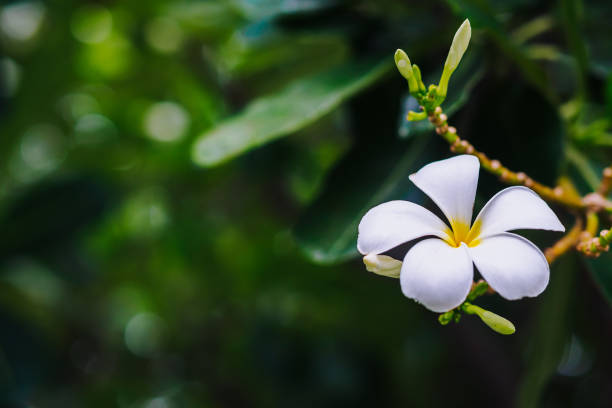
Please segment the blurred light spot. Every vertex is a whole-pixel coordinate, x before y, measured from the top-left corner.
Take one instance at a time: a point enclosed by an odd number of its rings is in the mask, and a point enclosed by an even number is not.
[[[579,376],[585,374],[591,367],[592,363],[592,359],[585,351],[580,341],[576,336],[572,336],[571,340],[566,346],[563,357],[557,368],[558,373],[565,376]]]
[[[4,34],[13,40],[23,42],[30,40],[38,33],[43,21],[45,9],[42,3],[38,2],[20,2],[3,7],[0,12],[0,28]]]
[[[152,399],[145,404],[143,408],[171,408],[172,406],[171,402],[168,398],[162,397],[158,397],[153,399]]]
[[[113,137],[116,133],[116,129],[113,123],[109,119],[102,115],[98,114],[87,114],[79,119],[75,125],[75,139],[77,143],[88,144],[95,144],[103,142]]]
[[[64,291],[63,283],[49,269],[42,265],[31,259],[20,259],[10,265],[7,271],[4,275],[3,279],[11,284],[33,300],[46,305],[54,305],[61,299]]]
[[[126,325],[132,317],[141,311],[149,308],[150,302],[148,293],[139,287],[124,284],[113,291],[107,302],[108,310],[106,315],[109,319],[110,330],[116,332],[120,332],[124,331]]]
[[[151,106],[146,112],[144,120],[144,130],[149,137],[155,140],[165,142],[177,141],[183,137],[190,123],[190,118],[188,113],[179,105],[173,102],[166,101],[157,103]]]
[[[139,236],[149,239],[154,237],[166,227],[169,221],[167,210],[165,192],[158,188],[151,188],[139,192],[135,194],[127,201],[123,211],[124,226],[130,235]]]
[[[133,61],[133,57],[136,53],[130,41],[124,36],[118,33],[113,32],[103,42],[91,44],[84,48],[78,60],[80,73],[86,77],[97,79],[101,76],[105,78],[116,78],[123,77],[129,73]]]
[[[63,116],[66,120],[71,122],[78,119],[83,116],[92,113],[99,113],[100,107],[96,99],[92,96],[86,93],[74,93],[64,96],[59,102],[59,108]]]
[[[4,58],[0,60],[0,96],[8,97],[13,96],[16,92],[19,86],[21,78],[21,69],[18,64],[9,58]]]
[[[167,18],[156,18],[147,24],[145,31],[145,37],[150,46],[157,51],[163,53],[173,53],[180,49],[184,39],[182,30],[178,24],[174,20]]]
[[[163,330],[163,320],[156,315],[151,313],[140,313],[131,318],[125,327],[124,336],[125,343],[128,349],[133,353],[142,357],[148,357],[153,356],[158,353],[161,345]]]
[[[57,127],[46,124],[41,124],[29,128],[24,134],[18,152],[12,159],[10,163],[10,169],[12,174],[15,179],[21,182],[31,182],[56,169],[61,163],[66,156],[67,146],[63,134]]]
[[[80,41],[87,44],[95,44],[100,43],[108,38],[112,30],[113,22],[112,14],[105,8],[99,5],[88,5],[79,9],[74,13],[71,24],[71,31],[75,38]]]
[[[60,130],[56,126],[42,124],[31,128],[26,131],[22,140],[21,147],[21,155],[24,162],[35,170],[48,171],[55,169],[61,162],[65,154],[65,145],[63,136]]]

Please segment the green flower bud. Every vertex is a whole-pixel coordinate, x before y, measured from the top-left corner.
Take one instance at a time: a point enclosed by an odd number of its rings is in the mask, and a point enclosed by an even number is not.
[[[414,75],[420,91],[425,92],[426,90],[424,83],[423,84],[420,68],[415,64],[413,64],[412,67]]]
[[[409,88],[411,93],[418,91],[418,83],[415,77],[413,70],[412,65],[406,53],[403,50],[399,49],[395,52],[394,58],[396,66],[400,73],[408,82]]]
[[[418,121],[423,120],[427,118],[427,114],[425,111],[419,112],[409,111],[406,118],[409,121]]]
[[[501,334],[507,335],[512,334],[516,331],[515,327],[512,322],[496,314],[481,308],[475,305],[465,302],[461,308],[465,313],[470,314],[475,314],[479,316],[483,322],[493,330]]]
[[[495,331],[501,334],[507,335],[512,334],[516,331],[515,327],[512,322],[494,313],[486,310],[479,316],[485,324]]]
[[[446,95],[448,87],[448,83],[452,74],[457,67],[468,46],[471,36],[471,27],[468,19],[466,19],[457,31],[454,37],[445,63],[443,72],[439,83],[438,90],[438,95]]]
[[[441,325],[446,325],[450,323],[453,319],[456,311],[452,310],[450,311],[449,311],[439,315],[438,320]]]

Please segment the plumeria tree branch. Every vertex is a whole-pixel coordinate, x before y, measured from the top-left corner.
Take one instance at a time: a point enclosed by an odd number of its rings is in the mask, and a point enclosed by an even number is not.
[[[497,176],[502,182],[512,185],[523,185],[533,190],[546,200],[550,202],[558,203],[570,208],[579,209],[585,209],[587,206],[580,197],[573,194],[561,185],[552,188],[536,181],[523,172],[516,172],[512,171],[506,167],[498,160],[491,159],[484,153],[475,149],[473,145],[466,140],[462,140],[459,136],[455,127],[449,126],[448,122],[447,115],[443,113],[442,109],[439,105],[431,111],[426,113],[430,122],[434,125],[436,133],[443,137],[450,144],[450,148],[454,153],[463,154],[470,154],[476,156],[484,169]]]
[[[436,133],[449,143],[451,151],[458,154],[468,154],[477,157],[482,167],[499,178],[502,182],[512,185],[520,185],[530,188],[547,201],[561,205],[572,211],[578,211],[577,219],[573,228],[558,242],[547,250],[547,258],[550,263],[563,253],[575,247],[586,255],[596,257],[602,252],[609,250],[609,245],[612,240],[612,232],[607,229],[597,233],[599,226],[599,213],[603,212],[612,213],[612,202],[606,198],[612,190],[612,165],[604,169],[599,189],[583,197],[578,194],[572,184],[567,182],[551,187],[537,181],[523,172],[516,172],[509,169],[498,160],[490,159],[485,153],[478,150],[469,142],[460,138],[456,128],[448,124],[448,118],[440,105],[445,99],[450,78],[460,61],[468,46],[471,35],[471,27],[467,19],[457,31],[453,39],[439,84],[426,87],[422,80],[421,72],[417,66],[412,64],[404,51],[398,50],[395,55],[395,62],[401,74],[407,79],[411,95],[416,98],[421,108],[420,112],[409,112],[406,120],[413,121],[428,119],[434,127]]]
[[[577,217],[574,226],[559,240],[552,246],[548,248],[543,252],[550,265],[559,257],[576,246],[576,245],[580,239],[584,224],[581,217]]]
[[[404,51],[397,50],[394,57],[398,70],[407,81],[410,92],[421,108],[419,112],[408,112],[407,120],[416,121],[428,119],[438,135],[448,142],[452,152],[477,157],[480,167],[495,175],[504,183],[516,186],[503,190],[500,194],[510,191],[518,195],[526,187],[548,202],[561,205],[575,215],[574,226],[552,246],[530,261],[534,272],[538,267],[549,273],[548,265],[565,253],[574,248],[590,256],[599,256],[601,252],[608,251],[612,240],[612,228],[598,232],[601,212],[612,213],[612,202],[606,198],[612,190],[612,165],[604,170],[599,187],[592,193],[582,197],[568,179],[561,178],[556,186],[551,187],[537,181],[523,172],[515,172],[504,166],[499,160],[491,159],[483,152],[479,151],[469,142],[460,138],[456,128],[449,125],[447,116],[441,106],[446,97],[450,79],[467,48],[471,37],[470,21],[465,20],[454,36],[439,84],[424,85],[419,67],[412,63]],[[391,202],[376,207],[366,214],[360,225],[359,249],[364,255],[364,262],[368,270],[386,276],[399,277],[405,295],[418,301],[433,311],[440,312],[439,321],[442,325],[459,321],[463,314],[477,315],[490,328],[502,334],[512,334],[516,329],[511,322],[472,303],[479,296],[496,291],[487,283],[492,282],[502,297],[512,300],[537,294],[535,289],[530,288],[530,292],[515,292],[502,281],[496,280],[494,269],[489,269],[488,258],[482,251],[484,246],[490,250],[494,248],[493,239],[503,239],[484,236],[482,244],[479,239],[481,232],[481,214],[471,225],[469,214],[462,214],[457,220],[445,212],[451,225],[450,229],[445,227],[452,235],[437,235],[453,248],[464,248],[488,282],[482,281],[474,282],[467,296],[457,301],[452,290],[448,292],[453,300],[437,298],[437,293],[431,294],[427,285],[423,286],[418,273],[423,267],[419,257],[433,246],[443,245],[434,240],[426,240],[409,251],[403,263],[380,253],[397,243],[391,240],[398,229],[396,218],[402,213],[406,223],[415,210],[406,204]],[[433,163],[410,176],[412,181],[435,201],[444,213],[448,192],[439,192],[440,184],[427,184],[428,175],[433,175],[447,163],[456,163],[456,170],[465,176],[471,173],[465,169],[469,161],[466,156]],[[552,215],[550,222],[536,225],[529,223],[530,227],[564,232],[564,227],[548,207],[538,198],[542,204]],[[379,236],[371,226],[378,226],[388,212],[394,220],[390,228],[394,233],[387,237]],[[520,198],[522,205],[528,201],[533,209],[538,206],[537,201],[530,201],[531,192]],[[444,249],[447,257],[455,257],[454,264],[461,264],[462,260],[453,250]],[[542,221],[547,218],[545,209],[537,217]],[[439,263],[442,273],[447,273],[445,264]],[[496,204],[487,203],[482,212],[490,205],[494,208]],[[362,240],[362,226],[364,231],[374,231],[365,234]],[[461,196],[464,192],[454,191],[454,195]],[[402,235],[400,242],[410,237]],[[501,199],[496,195],[490,202]],[[421,223],[427,214],[421,214]],[[514,245],[507,241],[508,249]],[[405,268],[412,272],[404,273]],[[500,251],[496,256],[503,256]]]
[[[608,166],[603,170],[600,184],[596,192],[590,194],[585,197],[585,201],[590,202],[591,207],[586,214],[587,225],[581,236],[581,239],[577,247],[579,251],[590,257],[599,257],[601,253],[609,251],[610,245],[612,241],[612,230],[604,229],[597,233],[599,226],[599,217],[596,210],[604,209],[608,211],[609,201],[606,197],[612,189],[612,166]]]

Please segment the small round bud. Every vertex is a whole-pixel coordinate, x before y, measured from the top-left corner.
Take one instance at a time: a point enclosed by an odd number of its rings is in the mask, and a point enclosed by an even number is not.
[[[531,178],[527,177],[524,182],[524,185],[531,188],[532,187],[533,187],[535,182]]]
[[[491,168],[495,170],[499,169],[501,167],[501,163],[497,160],[492,160],[490,166],[491,164]]]
[[[563,188],[560,186],[558,186],[554,188],[553,192],[556,197],[561,197],[563,194]]]
[[[516,177],[518,181],[523,182],[525,181],[527,177],[525,173],[521,172],[520,172],[516,174]]]
[[[443,122],[447,121],[448,118],[446,114],[443,113],[439,115],[439,119],[442,123]]]
[[[607,178],[612,178],[612,168],[608,167],[603,170],[603,176]]]
[[[435,108],[434,113],[438,115],[442,113],[442,108],[439,106]]]
[[[455,127],[451,126],[448,127],[448,132],[452,134],[456,134],[457,132]]]

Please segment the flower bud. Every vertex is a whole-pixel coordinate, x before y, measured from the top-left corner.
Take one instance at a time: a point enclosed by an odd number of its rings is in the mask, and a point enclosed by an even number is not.
[[[486,310],[481,314],[479,316],[485,324],[495,331],[501,334],[507,335],[512,334],[516,331],[515,327],[512,322],[494,313]]]
[[[483,322],[493,330],[501,334],[507,335],[512,334],[516,331],[515,327],[512,322],[496,314],[481,308],[475,305],[465,302],[462,306],[463,311],[468,314],[475,314],[479,316]]]
[[[402,264],[402,262],[395,259],[385,255],[369,254],[363,257],[363,261],[368,271],[379,275],[396,278],[399,278]]]
[[[471,36],[471,27],[468,19],[466,19],[456,32],[451,45],[444,67],[438,88],[438,95],[446,95],[448,87],[448,83],[451,76],[457,67],[468,46]]]
[[[396,66],[400,73],[408,82],[409,88],[411,93],[418,92],[419,86],[417,80],[413,71],[412,65],[406,53],[403,50],[399,49],[395,52],[394,58]]]
[[[427,114],[425,111],[419,112],[409,111],[406,118],[409,121],[418,121],[423,120],[427,118]]]

